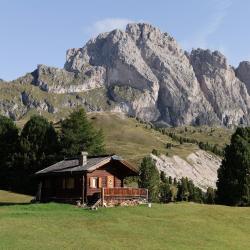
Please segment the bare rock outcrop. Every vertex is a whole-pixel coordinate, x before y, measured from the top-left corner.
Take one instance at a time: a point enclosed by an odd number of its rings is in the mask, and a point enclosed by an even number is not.
[[[245,84],[236,77],[234,69],[228,64],[226,59],[220,52],[216,51],[212,52],[209,50],[196,49],[198,50],[192,50],[190,57],[190,61],[194,69],[197,78],[200,84],[201,90],[209,103],[210,103],[221,124],[228,126],[238,124],[249,124],[250,98],[247,91]]]
[[[248,91],[248,94],[250,94],[250,62],[248,61],[244,61],[242,62],[241,62],[236,70],[236,76],[243,82],[244,82]]]
[[[55,67],[49,67],[45,65],[38,65],[37,70],[34,71],[33,74],[35,78],[32,83],[37,86],[42,90],[48,92],[60,94],[65,93],[73,93],[82,92],[100,87],[104,85],[105,75],[105,69],[101,67],[86,67],[83,72],[76,73],[67,71],[63,69],[53,68]]]
[[[187,177],[192,180],[196,186],[200,188],[205,192],[208,187],[216,188],[217,175],[217,171],[221,163],[221,159],[218,157],[207,152],[202,150],[199,150],[190,154],[185,160],[177,156],[169,157],[162,155],[159,157],[152,154],[151,157],[155,160],[157,169],[158,168],[159,171],[163,171],[167,176],[171,176],[173,178],[180,179],[183,177]]]

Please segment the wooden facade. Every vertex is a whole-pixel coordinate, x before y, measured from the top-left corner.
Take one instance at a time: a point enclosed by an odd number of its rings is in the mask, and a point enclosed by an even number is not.
[[[75,203],[76,201],[80,201],[83,203],[92,204],[99,200],[104,198],[108,200],[113,199],[119,200],[124,199],[132,199],[147,198],[147,191],[140,189],[124,188],[124,179],[129,176],[134,176],[138,175],[137,170],[131,167],[127,162],[111,158],[106,158],[103,160],[97,161],[96,165],[89,167],[90,168],[85,167],[85,170],[73,171],[77,167],[72,167],[72,172],[68,167],[63,171],[56,169],[42,173],[38,172],[38,177],[40,181],[39,200],[43,202],[54,201]],[[60,166],[63,166],[61,162]]]

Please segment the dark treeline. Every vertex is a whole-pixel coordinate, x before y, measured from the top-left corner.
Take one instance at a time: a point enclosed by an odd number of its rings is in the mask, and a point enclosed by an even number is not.
[[[149,191],[149,201],[154,202],[162,202],[164,203],[182,201],[190,201],[200,203],[215,204],[215,190],[209,187],[205,193],[200,188],[195,186],[192,180],[191,180],[186,177],[179,180],[170,176],[166,176],[165,172],[159,172],[156,167],[154,160],[150,157],[145,157],[142,162],[140,167],[139,178],[139,186],[143,188],[147,188]]]
[[[73,157],[79,155],[81,151],[87,151],[91,155],[95,155],[104,153],[104,140],[102,132],[94,129],[92,125],[88,120],[84,110],[80,109],[70,114],[68,118],[60,122],[60,128],[56,130],[52,123],[42,116],[32,116],[28,122],[24,126],[22,130],[18,129],[12,120],[0,115],[0,189],[10,190],[16,192],[34,194],[36,190],[36,181],[33,175],[35,172],[60,160],[66,157]]]

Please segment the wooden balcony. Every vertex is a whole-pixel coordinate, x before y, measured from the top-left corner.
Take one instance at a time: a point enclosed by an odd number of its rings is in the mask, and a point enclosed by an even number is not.
[[[145,202],[149,201],[148,200],[148,190],[143,188],[132,188],[120,187],[117,187],[113,188],[102,188],[101,196],[102,204],[106,203],[104,202],[109,202],[114,201],[121,202],[127,200],[135,200]]]

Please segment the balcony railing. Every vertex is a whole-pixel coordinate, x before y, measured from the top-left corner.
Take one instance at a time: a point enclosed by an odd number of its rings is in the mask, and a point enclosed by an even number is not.
[[[128,200],[144,200],[146,203],[148,200],[148,190],[143,188],[134,188],[118,187],[116,188],[102,188],[101,196],[102,202],[103,203],[107,201],[115,200],[119,201]]]

